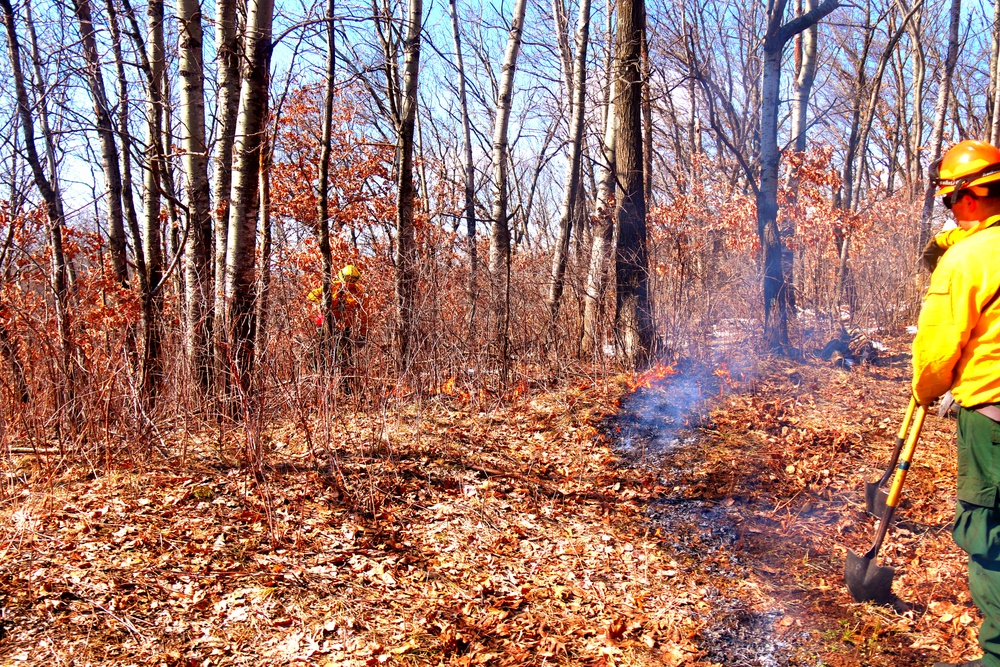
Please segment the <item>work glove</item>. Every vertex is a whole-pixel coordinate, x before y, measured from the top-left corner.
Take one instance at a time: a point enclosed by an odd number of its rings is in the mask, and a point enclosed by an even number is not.
[[[932,237],[922,251],[921,260],[923,266],[930,272],[934,271],[940,259],[947,250],[937,243],[936,238]]]

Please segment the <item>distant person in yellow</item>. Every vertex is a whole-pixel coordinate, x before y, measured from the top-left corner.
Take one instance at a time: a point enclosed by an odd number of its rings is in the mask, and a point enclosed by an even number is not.
[[[931,178],[937,195],[951,212],[960,229],[933,241],[940,251],[920,313],[912,351],[913,371],[912,391],[918,403],[925,406],[950,390],[958,406],[957,431],[957,505],[952,533],[956,544],[969,554],[968,578],[971,595],[984,616],[978,639],[984,654],[981,659],[960,663],[935,662],[935,667],[1000,667],[1000,448],[1000,262],[1000,149],[982,141],[963,141],[948,150],[939,164],[932,167]]]
[[[331,308],[329,313],[332,321],[333,347],[336,362],[344,375],[353,365],[356,348],[366,344],[368,321],[363,302],[364,291],[361,282],[361,272],[354,264],[347,264],[338,273],[337,280],[332,286]],[[311,291],[308,296],[309,300],[317,304],[320,309],[316,317],[316,324],[322,334],[325,318],[322,306],[322,298],[323,290],[321,286]]]

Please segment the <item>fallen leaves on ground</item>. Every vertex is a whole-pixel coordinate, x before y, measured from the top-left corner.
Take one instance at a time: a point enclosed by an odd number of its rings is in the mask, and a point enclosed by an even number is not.
[[[730,665],[747,664],[903,667],[974,656],[979,617],[966,588],[964,559],[947,534],[954,500],[953,422],[929,419],[904,494],[906,502],[878,557],[896,568],[895,589],[910,611],[853,603],[842,581],[846,550],[865,551],[876,524],[864,514],[863,483],[880,476],[908,397],[906,360],[845,371],[817,362],[769,361],[741,381],[725,376],[734,393],[718,397],[667,446],[623,448],[608,425],[629,385],[650,392],[683,381],[685,371],[603,384],[578,383],[483,412],[447,394],[389,415],[358,412],[311,422],[308,440],[297,425],[277,425],[267,434],[270,468],[258,475],[222,464],[213,451],[216,433],[191,433],[188,459],[107,469],[60,468],[25,456],[3,462],[8,484],[0,508],[0,601],[3,607],[0,658],[3,664],[212,665]]]

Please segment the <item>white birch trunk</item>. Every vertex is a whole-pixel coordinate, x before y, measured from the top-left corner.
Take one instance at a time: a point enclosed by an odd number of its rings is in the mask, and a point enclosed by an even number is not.
[[[951,90],[951,80],[958,57],[958,42],[961,7],[961,0],[952,0],[949,15],[949,31],[945,64],[941,71],[939,82],[938,96],[935,106],[935,114],[930,143],[929,161],[933,162],[940,159],[942,152],[943,136],[949,98]],[[923,247],[930,237],[930,225],[934,202],[934,187],[928,182],[924,192],[924,202],[921,219],[919,247]]]
[[[450,0],[449,4],[456,55],[456,67],[458,78],[458,91],[462,120],[464,171],[464,213],[467,229],[467,249],[469,256],[469,279],[467,289],[469,304],[468,322],[471,334],[475,319],[476,291],[478,267],[478,257],[476,241],[475,194],[475,173],[472,148],[471,129],[466,89],[466,80],[457,10],[456,0]]]
[[[245,34],[243,59],[246,69],[242,78],[238,120],[235,139],[233,176],[230,199],[225,278],[226,320],[229,363],[234,370],[239,392],[244,398],[250,395],[252,387],[255,340],[255,260],[260,157],[264,139],[271,51],[271,35],[274,5],[272,0],[251,0]]]
[[[187,233],[184,251],[186,324],[185,345],[189,365],[203,392],[209,388],[211,377],[211,360],[209,354],[209,342],[211,326],[212,280],[212,234],[207,150],[205,129],[204,74],[202,16],[198,0],[178,0],[177,9],[179,30],[178,39],[180,85],[180,140],[187,199]]]
[[[615,186],[615,153],[616,129],[615,114],[605,112],[605,130],[601,146],[601,158],[596,165],[597,183],[595,198],[593,237],[587,281],[584,297],[584,319],[581,349],[585,357],[595,353],[600,342],[598,336],[604,296],[607,284],[607,271],[613,239],[614,224],[613,215],[613,201]],[[614,77],[609,78],[609,98],[605,104],[610,108],[614,96]]]
[[[493,163],[495,178],[495,189],[492,210],[493,225],[491,231],[489,265],[492,310],[495,318],[493,330],[496,347],[495,356],[499,361],[502,369],[506,369],[508,348],[510,259],[511,261],[510,230],[508,216],[508,132],[512,98],[514,76],[521,43],[526,0],[516,0],[502,68],[493,137]]]
[[[591,0],[581,0],[576,35],[576,56],[573,63],[573,79],[569,97],[571,112],[568,161],[559,226],[559,233],[553,257],[548,302],[550,324],[554,324],[558,312],[563,291],[573,222],[580,193],[581,165],[586,94],[586,61],[589,37]],[[562,0],[555,0],[558,5]]]
[[[225,363],[221,356],[221,345],[226,329],[226,313],[225,290],[230,196],[232,184],[233,152],[241,83],[239,37],[238,6],[245,6],[245,0],[218,0],[216,5],[217,113],[216,143],[213,164],[212,205],[215,251],[214,265],[215,295],[213,333],[217,369]]]

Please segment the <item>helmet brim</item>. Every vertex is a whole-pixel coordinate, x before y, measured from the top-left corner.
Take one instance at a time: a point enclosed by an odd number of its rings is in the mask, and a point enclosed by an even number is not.
[[[995,182],[1000,181],[1000,172],[996,172],[971,181],[963,189],[975,186],[983,185]]]

